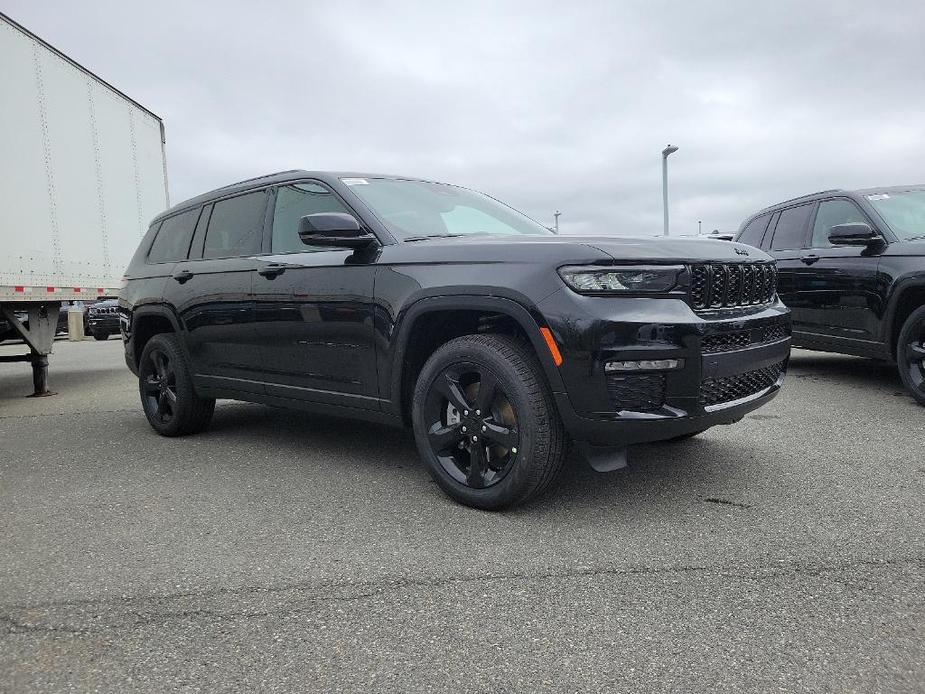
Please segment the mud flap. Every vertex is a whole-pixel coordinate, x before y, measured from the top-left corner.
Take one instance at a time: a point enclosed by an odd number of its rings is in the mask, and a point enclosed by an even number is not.
[[[614,471],[623,468],[627,466],[627,447],[606,447],[594,446],[585,442],[577,442],[577,451],[596,472],[603,473]]]

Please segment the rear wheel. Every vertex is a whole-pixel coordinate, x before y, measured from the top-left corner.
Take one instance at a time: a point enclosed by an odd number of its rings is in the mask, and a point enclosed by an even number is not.
[[[920,404],[925,405],[925,305],[914,311],[908,318],[901,329],[897,345],[897,363],[900,376],[905,387]]]
[[[158,334],[151,338],[145,346],[139,363],[139,390],[144,412],[151,426],[160,434],[166,436],[177,436],[199,432],[208,425],[213,415],[215,400],[200,398],[195,393],[187,360],[176,336],[172,334]]]
[[[542,371],[533,354],[512,338],[495,335],[471,335],[455,339],[440,347],[428,360],[419,375],[413,398],[412,418],[418,450],[432,476],[445,492],[461,503],[486,510],[498,510],[524,502],[544,491],[556,477],[564,460],[565,437],[563,427]]]
[[[108,340],[109,336],[109,334],[107,333],[95,332],[94,331],[93,336],[95,340],[100,341]]]

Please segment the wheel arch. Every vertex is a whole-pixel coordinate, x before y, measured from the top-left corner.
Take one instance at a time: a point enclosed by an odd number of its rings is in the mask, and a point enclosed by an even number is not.
[[[889,318],[885,337],[890,356],[895,359],[897,355],[897,343],[900,331],[911,313],[921,306],[925,305],[925,275],[910,280],[901,284],[894,293],[888,314]]]
[[[152,304],[143,306],[133,310],[131,317],[131,325],[129,333],[131,338],[133,356],[136,364],[138,364],[145,345],[154,335],[164,333],[181,333],[180,321],[171,307],[161,304]],[[185,344],[181,342],[181,346],[185,351]]]
[[[561,376],[539,329],[546,324],[538,311],[529,309],[515,300],[497,296],[459,295],[421,298],[409,306],[400,318],[394,350],[390,363],[390,399],[395,412],[407,421],[413,381],[427,357],[442,344],[455,337],[482,332],[499,332],[490,328],[495,324],[516,331],[532,349],[542,368],[552,391],[561,393],[564,389]],[[451,330],[442,335],[445,339],[426,341],[414,341],[413,337],[429,327],[434,320],[458,318],[464,314],[475,321],[466,323],[457,331]],[[481,329],[485,319],[489,319],[488,329]]]

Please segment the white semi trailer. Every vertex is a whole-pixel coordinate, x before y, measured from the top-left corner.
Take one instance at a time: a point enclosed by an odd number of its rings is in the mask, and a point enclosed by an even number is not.
[[[150,219],[169,205],[162,119],[0,12],[0,321],[5,329],[21,336],[29,349],[28,354],[0,355],[0,361],[31,361],[36,395],[48,394],[47,367],[62,301],[91,301],[100,296],[114,296],[119,290],[121,277]]]

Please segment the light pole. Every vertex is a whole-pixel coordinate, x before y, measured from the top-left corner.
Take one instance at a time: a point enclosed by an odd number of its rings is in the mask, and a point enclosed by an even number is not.
[[[668,192],[667,169],[667,160],[669,155],[677,151],[679,147],[668,144],[662,151],[663,196],[664,231],[664,236],[668,236],[669,234]]]
[[[555,224],[555,233],[559,235],[559,218],[561,214],[561,212],[557,210],[554,214]]]
[[[702,234],[702,220],[699,220],[698,223],[698,236]]]

